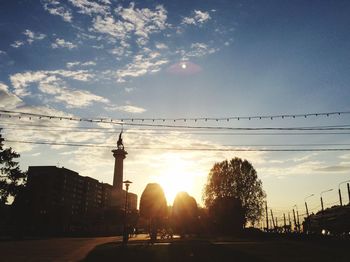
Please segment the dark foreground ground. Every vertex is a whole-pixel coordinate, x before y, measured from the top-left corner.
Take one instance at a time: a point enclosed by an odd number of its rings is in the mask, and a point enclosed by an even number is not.
[[[117,243],[106,243],[98,246],[87,255],[83,261],[172,261],[176,262],[195,261],[208,261],[212,262],[227,261],[325,261],[350,261],[350,246],[348,241],[298,241],[294,240],[242,241],[227,242],[195,240],[181,240],[171,243],[157,243],[153,245],[143,242],[131,242],[126,248]]]
[[[287,261],[331,261],[333,262],[344,261],[350,262],[350,241],[341,241],[321,239],[310,239],[306,240],[298,239],[275,238],[266,240],[260,238],[259,240],[249,239],[229,238],[185,239],[187,240],[176,239],[171,242],[160,242],[150,245],[146,235],[139,235],[130,240],[127,247],[121,246],[121,237],[77,238],[59,238],[12,240],[0,239],[0,261],[98,261],[118,261],[127,262],[138,261],[142,262],[147,261],[172,261],[176,262],[197,261],[208,261],[212,262],[231,261],[277,261],[282,262]]]

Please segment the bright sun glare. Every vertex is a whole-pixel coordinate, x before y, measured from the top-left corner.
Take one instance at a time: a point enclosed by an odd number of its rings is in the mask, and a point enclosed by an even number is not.
[[[195,175],[190,172],[189,167],[187,162],[181,159],[177,158],[178,159],[172,159],[166,163],[169,163],[165,169],[161,171],[157,179],[159,184],[161,185],[164,191],[165,195],[167,199],[168,205],[172,205],[175,197],[178,192],[185,191],[192,195],[194,188],[194,183]]]
[[[186,69],[187,67],[186,63],[182,63],[181,65],[182,69]]]

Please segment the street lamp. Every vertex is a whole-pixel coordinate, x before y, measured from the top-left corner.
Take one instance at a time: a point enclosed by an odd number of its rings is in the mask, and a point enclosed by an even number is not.
[[[125,184],[126,190],[125,202],[124,217],[123,235],[123,245],[127,245],[129,233],[128,230],[127,221],[127,217],[128,199],[128,191],[129,187],[132,182],[128,180],[127,180],[123,182]]]
[[[323,212],[324,210],[323,201],[322,194],[328,192],[332,191],[334,189],[327,189],[329,190],[322,191],[320,194],[321,206]]]
[[[307,217],[309,217],[308,207],[307,204],[306,199],[310,198],[311,197],[315,195],[313,194],[312,194],[308,196],[304,198],[304,199],[306,210]]]
[[[297,231],[300,232],[300,224],[299,217],[298,208],[296,204],[293,206],[293,211],[295,226],[297,227]],[[295,216],[294,207],[296,207],[297,219],[295,219]]]
[[[338,189],[340,204],[341,207],[342,205],[342,199],[341,192],[340,188],[341,184],[348,182],[350,182],[350,180],[345,180],[347,181],[344,181],[340,183],[339,182]],[[349,204],[350,202],[350,194],[349,196]]]

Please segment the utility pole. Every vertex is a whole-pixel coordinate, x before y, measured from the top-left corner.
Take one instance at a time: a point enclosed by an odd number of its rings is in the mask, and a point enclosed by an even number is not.
[[[293,207],[293,212],[294,226],[294,232],[296,227],[297,229],[297,225],[296,218],[294,209]]]
[[[339,187],[338,192],[339,196],[340,206],[342,206],[342,200],[341,191]]]
[[[349,205],[350,203],[350,186],[348,182],[347,185],[348,195],[349,201]]]
[[[296,210],[297,216],[297,224],[298,232],[300,232],[300,225],[299,218],[298,209]]]
[[[306,214],[308,218],[309,217],[308,206],[307,207],[307,202],[305,201]]]
[[[288,217],[289,225],[291,228],[291,222],[290,213],[288,211]]]
[[[285,213],[283,213],[284,223],[284,232],[286,232],[286,218]]]
[[[328,192],[332,191],[334,189],[327,189],[329,190],[322,191],[320,194],[321,205],[322,211],[324,211],[324,207],[323,202],[322,194]]]
[[[266,227],[268,233],[269,230],[269,223],[268,214],[267,201],[265,201],[265,205],[266,217]]]
[[[274,221],[273,213],[272,209],[270,209],[272,220],[274,229],[276,230],[275,219]]]

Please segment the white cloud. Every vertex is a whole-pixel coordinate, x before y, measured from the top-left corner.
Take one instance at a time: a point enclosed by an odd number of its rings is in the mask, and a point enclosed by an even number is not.
[[[69,2],[79,9],[78,13],[89,15],[98,14],[107,15],[109,12],[109,6],[107,6],[111,3],[108,1],[102,1],[102,4],[100,4],[96,2],[85,0],[69,0]]]
[[[80,62],[76,61],[77,62],[68,62],[66,63],[66,67],[70,69],[70,68],[80,65]]]
[[[139,54],[135,56],[132,62],[128,64],[122,69],[117,70],[116,73],[117,81],[120,82],[125,82],[125,79],[129,77],[137,77],[142,76],[148,73],[153,73],[158,72],[161,68],[161,66],[170,62],[166,59],[159,56],[161,55],[157,52],[149,52],[146,54]]]
[[[0,108],[12,109],[15,108],[23,103],[21,99],[9,91],[8,86],[0,82]]]
[[[97,63],[93,61],[89,61],[83,62],[76,61],[74,62],[70,62],[66,63],[66,67],[70,69],[72,68],[80,65],[81,66],[95,66],[96,64]]]
[[[200,57],[212,54],[220,50],[217,48],[209,47],[207,44],[203,43],[193,43],[192,42],[190,51],[182,50],[177,51],[177,53],[180,53],[182,57],[186,59],[188,57]]]
[[[27,35],[27,42],[30,44],[36,40],[41,40],[45,38],[46,36],[45,34],[39,33],[35,33],[32,31],[28,29],[26,29],[23,33],[26,37]]]
[[[105,103],[109,103],[109,100],[100,96],[91,93],[91,92],[84,90],[78,90],[72,89],[67,87],[65,81],[64,81],[56,76],[49,76],[44,79],[38,82],[38,88],[42,93],[54,96],[53,97],[52,100],[58,103],[62,103],[66,104],[68,108],[79,108],[88,106],[95,102]]]
[[[127,22],[117,21],[111,16],[101,17],[102,16],[98,16],[93,19],[93,30],[100,33],[106,34],[121,40],[125,40],[127,37],[128,32],[132,31],[133,30],[133,26],[132,24]]]
[[[132,2],[128,8],[120,8],[116,9],[117,14],[121,16],[125,21],[132,24],[135,35],[139,37],[138,40],[141,45],[144,45],[147,41],[149,37],[149,34],[153,33],[158,32],[165,29],[167,25],[166,22],[167,16],[167,12],[163,6],[159,5],[153,11],[147,8],[140,9],[136,8]]]
[[[71,11],[62,6],[60,6],[60,2],[56,0],[46,0],[43,5],[45,10],[49,12],[50,14],[59,16],[66,22],[72,22],[73,17]]]
[[[138,113],[142,113],[146,111],[146,109],[139,107],[131,105],[126,105],[122,106],[109,106],[104,108],[107,110],[120,111],[129,113],[133,113],[137,114]]]
[[[46,84],[59,81],[62,78],[66,78],[81,81],[88,81],[94,76],[85,70],[72,71],[64,70],[55,70],[51,71],[29,71],[22,73],[17,73],[10,76],[10,80],[15,90],[14,91],[15,94],[20,97],[24,97],[32,94],[28,89],[29,84],[36,83]]]
[[[61,88],[60,92],[55,98],[56,101],[66,103],[67,107],[74,108],[78,108],[85,107],[90,105],[94,102],[107,103],[109,102],[109,100],[100,96],[91,93],[91,92],[83,90],[70,90],[67,88]]]
[[[167,12],[163,6],[159,5],[153,10],[146,8],[135,8],[135,4],[132,2],[128,8],[124,8],[120,6],[114,10],[117,18],[110,14],[103,16],[99,15],[93,19],[92,30],[122,41],[126,41],[130,39],[133,34],[136,38],[136,43],[140,46],[144,46],[148,41],[150,33],[151,34],[159,32],[163,30],[168,26],[166,22],[167,16]]]
[[[58,48],[66,48],[70,49],[77,48],[77,45],[74,44],[70,42],[63,39],[57,38],[54,43],[51,44],[51,47],[55,49]]]
[[[168,49],[168,46],[166,44],[162,43],[158,43],[155,45],[157,49],[162,49],[160,50],[164,49]]]
[[[84,62],[80,65],[85,66],[95,66],[96,64],[96,62],[92,61],[86,61],[88,62]]]
[[[10,76],[10,80],[15,90],[14,89],[15,94],[21,97],[27,96],[31,94],[29,90],[27,90],[27,86],[31,83],[40,81],[46,77],[46,72],[44,71],[40,71],[34,72],[28,71],[30,72],[21,73],[17,73],[13,75]]]
[[[120,46],[121,47],[114,48],[109,51],[110,53],[117,56],[117,58],[118,58],[124,55],[125,53],[125,48]]]
[[[18,41],[16,41],[10,45],[10,46],[14,48],[18,48],[22,46],[23,44],[24,46],[24,42],[22,41],[16,40]]]
[[[182,21],[183,24],[194,25],[202,24],[206,22],[211,19],[211,18],[208,12],[203,12],[199,10],[194,10],[194,15],[190,17],[184,17]]]
[[[124,88],[125,92],[129,93],[135,90],[134,89],[133,87],[126,87]]]

